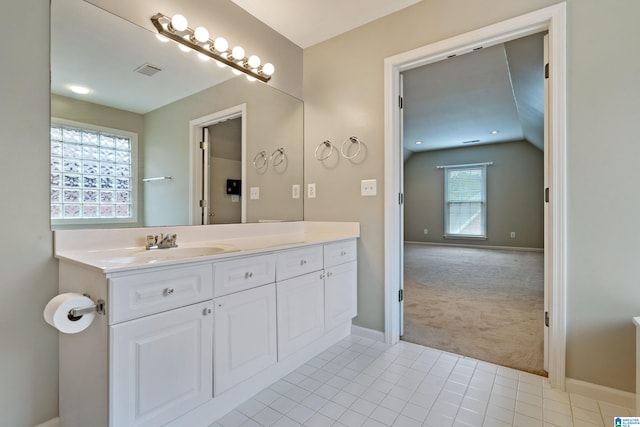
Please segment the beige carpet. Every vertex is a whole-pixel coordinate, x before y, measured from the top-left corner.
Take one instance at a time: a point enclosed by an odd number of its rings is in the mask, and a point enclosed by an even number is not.
[[[404,291],[404,340],[541,375],[547,375],[543,369],[543,275],[543,252],[514,251],[413,244],[405,244]]]

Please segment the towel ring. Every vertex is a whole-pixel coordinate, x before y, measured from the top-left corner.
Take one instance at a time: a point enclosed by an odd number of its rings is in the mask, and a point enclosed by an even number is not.
[[[343,141],[341,148],[341,153],[344,158],[348,159],[352,159],[358,156],[360,152],[362,147],[362,143],[357,137],[353,136],[352,136],[347,139]],[[348,143],[346,142],[357,143],[358,145],[357,151],[354,154],[350,156],[346,154],[345,153],[345,145]]]
[[[271,160],[274,167],[280,165],[284,160],[286,156],[285,157],[284,147],[282,147],[277,149],[271,154],[270,159]],[[275,161],[278,160],[277,162]]]
[[[257,170],[261,170],[265,168],[268,163],[267,154],[264,150],[257,153],[254,158],[253,161],[254,168]]]
[[[332,155],[334,147],[333,144],[328,140],[326,140],[322,142],[316,147],[314,156],[317,160],[322,161],[328,159]],[[325,156],[319,157],[318,155],[318,151],[323,145],[326,147],[330,148],[329,154]]]

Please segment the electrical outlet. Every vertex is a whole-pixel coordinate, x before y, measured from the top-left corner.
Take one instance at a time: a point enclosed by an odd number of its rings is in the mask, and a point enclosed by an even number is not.
[[[423,232],[426,236],[428,234],[428,230],[426,227],[423,231]]]
[[[513,230],[510,234],[510,238],[514,239],[516,238],[516,234]]]
[[[298,184],[293,184],[292,187],[292,198],[295,199],[299,199],[300,197],[300,185]]]
[[[315,183],[311,183],[309,184],[308,185],[308,198],[315,198],[316,196],[316,185]]]
[[[377,183],[376,179],[369,179],[367,180],[361,180],[361,196],[376,196],[377,194]]]
[[[250,190],[250,199],[253,200],[259,200],[260,194],[259,187],[251,187]]]

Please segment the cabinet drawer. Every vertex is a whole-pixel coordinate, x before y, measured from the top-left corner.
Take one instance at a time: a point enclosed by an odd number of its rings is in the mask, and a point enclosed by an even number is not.
[[[109,325],[172,309],[203,301],[212,298],[212,284],[213,274],[211,264],[160,270],[109,279]]]
[[[278,281],[306,274],[315,271],[323,269],[323,254],[321,245],[316,246],[302,247],[287,251],[282,252],[277,255],[277,259],[276,276]]]
[[[324,263],[325,267],[333,266],[352,261],[357,260],[357,245],[355,240],[350,240],[333,243],[324,244]]]
[[[263,285],[275,282],[275,255],[262,255],[230,261],[222,262],[214,264],[214,297],[218,297]]]

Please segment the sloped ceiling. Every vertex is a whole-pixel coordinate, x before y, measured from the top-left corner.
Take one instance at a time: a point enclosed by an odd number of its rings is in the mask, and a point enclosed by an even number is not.
[[[404,152],[414,152],[520,140],[526,140],[542,151],[544,143],[543,125],[544,111],[544,85],[543,38],[544,34],[540,33],[427,65],[404,72]]]

